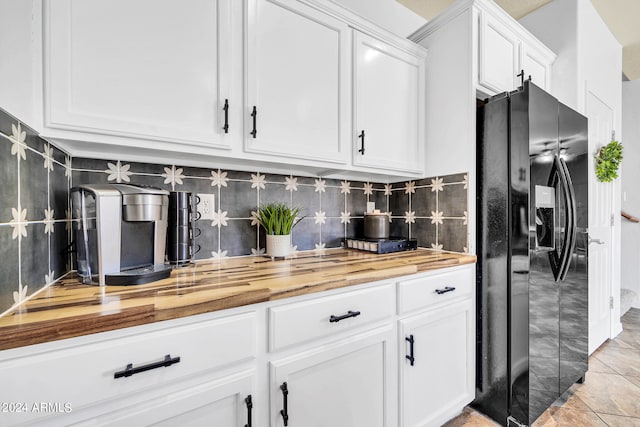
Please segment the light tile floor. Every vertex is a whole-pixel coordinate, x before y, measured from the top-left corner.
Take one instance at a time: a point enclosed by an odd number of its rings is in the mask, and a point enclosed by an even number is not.
[[[631,309],[622,318],[623,332],[614,339],[606,342],[590,356],[589,367],[584,384],[575,384],[535,421],[532,427],[592,427],[640,427],[640,309]],[[447,423],[444,427],[494,427],[499,425],[475,410],[467,407],[462,414]]]

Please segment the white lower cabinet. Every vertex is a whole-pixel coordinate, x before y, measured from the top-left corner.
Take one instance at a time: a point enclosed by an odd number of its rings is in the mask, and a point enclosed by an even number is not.
[[[434,310],[430,310],[401,320],[399,331],[403,350],[400,373],[401,426],[439,426],[459,412],[461,408],[474,398],[474,347],[475,325],[471,298]]]
[[[359,427],[381,427],[390,425],[386,420],[389,413],[389,406],[395,394],[390,385],[391,378],[395,369],[391,362],[393,334],[391,326],[353,336],[346,340],[323,346],[271,363],[271,379],[270,383],[271,403],[271,426],[312,427],[340,426]]]
[[[107,413],[78,424],[78,426],[90,426],[100,425],[117,427],[144,426],[155,426],[208,427],[212,426],[229,427],[251,427],[253,422],[254,371],[242,373],[208,381],[201,384],[190,386],[177,390],[168,390],[166,395],[112,412]]]
[[[0,351],[0,403],[13,403],[13,412],[0,411],[0,426],[44,425],[48,426],[124,426],[317,427],[337,426],[352,427],[438,426],[459,413],[474,396],[474,319],[473,265],[449,268],[309,295],[152,324],[15,349]],[[45,411],[35,412],[40,404],[48,405]]]

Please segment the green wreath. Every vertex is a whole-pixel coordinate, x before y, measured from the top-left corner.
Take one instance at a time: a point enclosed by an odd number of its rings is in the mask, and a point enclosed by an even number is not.
[[[618,177],[618,169],[623,158],[623,146],[617,141],[614,140],[605,146],[603,146],[595,156],[596,167],[595,171],[597,179],[601,182],[610,182]]]

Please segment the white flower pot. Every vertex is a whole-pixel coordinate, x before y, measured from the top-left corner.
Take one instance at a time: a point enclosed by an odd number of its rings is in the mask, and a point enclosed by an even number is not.
[[[266,235],[266,254],[272,258],[277,257],[285,257],[289,255],[291,250],[291,235]]]

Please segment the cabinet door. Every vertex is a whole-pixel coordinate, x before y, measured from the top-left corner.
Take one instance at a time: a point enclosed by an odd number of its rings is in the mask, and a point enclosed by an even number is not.
[[[0,387],[0,402],[12,401],[45,402],[53,395],[62,402],[72,402],[74,413],[119,398],[135,398],[149,391],[164,388],[179,381],[204,375],[214,369],[222,369],[240,363],[250,363],[256,356],[257,319],[255,312],[247,312],[212,319],[200,320],[177,326],[167,322],[133,328],[98,336],[97,341],[83,344],[83,340],[69,340],[68,345],[49,350],[34,350],[33,354],[14,357],[0,362],[0,378],[12,387]],[[2,422],[10,424],[27,421],[35,423],[47,416],[62,420],[65,414],[32,411],[27,413],[12,413],[2,414]],[[144,367],[149,368],[134,374],[119,376],[128,369],[128,364],[133,369]],[[171,365],[160,364],[168,357],[175,360]],[[29,381],[22,380],[27,372]]]
[[[226,56],[231,15],[229,0],[187,0],[178,2],[170,0],[115,0],[106,2],[99,0],[58,0],[46,3],[45,70],[45,126],[53,128],[224,148],[230,147],[229,135],[223,131],[225,99],[240,112],[240,99],[230,92],[231,60]],[[232,125],[239,131],[237,120]]]
[[[400,321],[401,357],[400,389],[401,393],[401,426],[438,426],[457,413],[474,398],[475,363],[474,344],[474,318],[471,299],[432,312],[428,312]],[[413,364],[408,358],[413,356]]]
[[[207,382],[184,389],[168,390],[166,395],[148,402],[140,403],[129,407],[125,406],[115,412],[107,413],[78,424],[78,426],[91,425],[120,426],[124,427],[135,426],[155,426],[208,427],[212,426],[237,427],[246,427],[251,417],[251,423],[255,422],[253,415],[253,404],[265,403],[256,401],[253,386],[254,375],[252,371],[245,373]]]
[[[346,142],[349,131],[348,90],[350,33],[347,24],[294,0],[249,0],[246,10],[247,46],[247,104],[245,120],[246,143],[244,148],[250,152],[340,163],[346,163]]]
[[[390,345],[392,337],[391,326],[355,336],[351,339],[320,347],[286,359],[271,362],[271,426],[308,427],[345,426],[354,427],[380,427],[392,425],[390,415],[390,403],[394,396],[391,376],[394,369],[391,362]]]
[[[525,79],[531,77],[532,82],[539,87],[545,90],[548,90],[550,86],[550,64],[548,60],[546,60],[544,56],[526,43],[521,43],[521,69],[524,71]]]
[[[490,95],[515,89],[519,83],[517,79],[519,60],[519,41],[514,32],[496,18],[486,13],[480,13],[478,68],[479,72],[478,81],[481,90],[485,91]]]
[[[419,173],[423,166],[422,152],[424,143],[424,58],[417,57],[367,35],[354,31],[355,58],[354,63],[354,117],[353,154],[354,164],[389,170]]]

